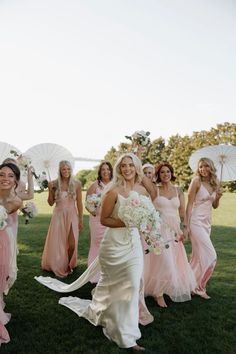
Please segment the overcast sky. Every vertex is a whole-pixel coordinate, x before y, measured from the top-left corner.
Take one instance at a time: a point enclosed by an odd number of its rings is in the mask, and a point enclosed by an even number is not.
[[[236,121],[235,95],[236,73],[236,1],[230,0],[80,0],[0,0],[0,114],[2,127],[0,140],[14,145],[23,152],[34,145],[46,142],[59,144],[67,148],[75,156],[101,159],[112,146],[116,147],[136,130],[146,130],[151,132],[151,140],[160,136],[167,138],[177,133],[191,135],[193,131],[207,130],[219,123]]]

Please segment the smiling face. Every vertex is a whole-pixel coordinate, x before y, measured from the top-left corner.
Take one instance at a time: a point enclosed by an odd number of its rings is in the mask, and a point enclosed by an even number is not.
[[[136,173],[136,169],[133,161],[131,157],[126,156],[126,157],[123,158],[120,164],[120,172],[123,177],[126,181],[130,181],[135,179]]]
[[[204,161],[200,161],[198,165],[198,169],[199,173],[201,176],[201,177],[205,178],[209,178],[211,173],[211,169],[209,165]]]
[[[161,182],[164,183],[169,183],[167,182],[171,181],[172,173],[171,175],[171,170],[166,166],[162,166],[159,172],[159,177]]]
[[[66,179],[70,178],[71,174],[71,167],[66,164],[62,164],[60,168],[60,171],[61,177]]]
[[[0,188],[5,190],[9,190],[13,188],[15,186],[16,182],[15,174],[13,172],[10,168],[5,166],[0,171]]]
[[[143,169],[143,171],[146,176],[147,177],[152,180],[154,176],[154,171],[155,173],[154,168],[150,167],[147,167]]]
[[[107,164],[103,164],[101,168],[100,175],[101,173],[101,179],[105,181],[109,181],[111,177],[111,172],[109,166]]]

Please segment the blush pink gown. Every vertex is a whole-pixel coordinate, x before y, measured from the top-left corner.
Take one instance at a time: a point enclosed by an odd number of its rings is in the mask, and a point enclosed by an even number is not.
[[[5,227],[5,229],[4,230],[0,230],[0,345],[1,347],[1,343],[6,343],[10,341],[9,335],[7,330],[5,326],[8,322],[10,319],[10,314],[4,312],[4,308],[5,306],[3,298],[3,295],[5,291],[8,286],[7,281],[9,274],[10,251],[10,243],[8,234]]]
[[[182,302],[191,300],[191,292],[196,288],[196,281],[192,270],[188,262],[187,255],[183,243],[174,241],[176,235],[176,238],[183,233],[180,229],[180,221],[177,212],[180,205],[177,188],[176,189],[176,196],[171,199],[159,195],[159,189],[157,198],[153,202],[155,207],[160,213],[162,221],[161,228],[161,234],[164,240],[169,247],[168,249],[164,249],[161,255],[157,255],[150,253],[144,255],[144,287],[146,296],[160,297],[166,294],[175,302]]]
[[[217,255],[210,238],[211,229],[211,225],[212,203],[216,197],[216,193],[214,192],[210,195],[207,189],[201,184],[196,196],[191,215],[190,222],[190,237],[192,245],[192,253],[191,257],[190,264],[194,272],[197,282],[197,286],[194,292],[200,295],[205,294],[206,290],[206,285],[212,274],[216,263]]]
[[[66,277],[71,271],[71,270],[77,266],[77,252],[79,231],[78,224],[78,214],[74,199],[68,195],[68,191],[61,191],[61,197],[56,202],[46,239],[41,263],[42,269],[54,272],[55,275],[59,277]],[[69,255],[68,248],[69,250],[69,236],[72,229],[73,236],[73,252]]]
[[[88,257],[88,267],[92,263],[99,253],[100,244],[103,238],[106,228],[106,226],[101,225],[100,218],[101,214],[100,207],[98,207],[96,211],[96,216],[94,216],[90,214],[89,217],[90,240],[90,247]],[[101,186],[98,185],[96,189],[96,194],[99,196],[104,188],[104,185],[101,181]],[[97,283],[99,279],[100,275],[100,271],[99,273],[91,279],[91,283]]]

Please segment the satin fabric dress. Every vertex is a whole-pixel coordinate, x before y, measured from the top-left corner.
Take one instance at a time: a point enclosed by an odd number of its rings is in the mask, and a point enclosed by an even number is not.
[[[100,244],[103,238],[106,228],[106,227],[101,224],[100,219],[101,214],[99,206],[96,210],[96,216],[94,216],[90,214],[89,217],[90,240],[90,247],[88,257],[88,267],[92,263],[99,253]],[[101,186],[98,185],[96,189],[96,193],[97,195],[101,195],[102,191],[104,188],[104,184],[100,181]],[[100,273],[99,272],[91,279],[91,283],[97,283],[100,277]]]
[[[77,266],[77,252],[79,231],[78,224],[78,214],[74,199],[70,197],[67,191],[62,191],[60,198],[56,199],[56,204],[49,227],[43,252],[41,265],[43,269],[54,272],[55,275],[59,277],[66,277],[71,271],[71,270]],[[73,251],[70,256],[68,252],[69,246],[69,236],[72,229],[73,236]]]
[[[139,326],[139,322],[143,324],[147,324],[153,321],[153,317],[148,311],[145,304],[141,287],[141,281],[143,270],[143,253],[139,233],[136,228],[128,229],[123,227],[121,228],[107,228],[100,246],[99,255],[81,277],[69,286],[57,280],[47,277],[35,277],[37,281],[54,290],[61,292],[73,291],[81,287],[97,270],[98,264],[101,269],[101,276],[93,293],[92,300],[86,300],[75,297],[64,297],[59,300],[59,303],[67,307],[73,311],[79,316],[85,318],[95,326],[101,325],[105,336],[116,343],[120,348],[129,348],[135,346],[137,341],[141,336]],[[118,199],[112,214],[113,218],[118,218],[118,211],[120,204],[126,200],[123,196],[118,195]]]
[[[182,302],[191,300],[191,292],[196,288],[196,280],[188,261],[186,252],[182,241],[176,242],[175,241],[182,233],[180,226],[180,221],[177,213],[180,205],[177,187],[176,190],[176,196],[170,199],[160,195],[158,190],[158,194],[153,203],[155,207],[159,212],[162,220],[161,227],[161,235],[165,243],[170,248],[165,248],[160,256],[153,253],[144,254],[144,287],[146,296],[160,297],[166,294],[175,302]]]
[[[214,191],[211,195],[206,188],[201,184],[196,196],[191,215],[190,220],[190,238],[192,246],[192,253],[190,261],[190,264],[194,272],[197,282],[197,286],[194,292],[200,295],[205,294],[206,290],[206,285],[212,274],[214,270],[216,263],[217,257],[216,252],[210,238],[212,217],[212,204],[217,194]]]
[[[8,228],[3,229],[5,230],[0,230],[0,345],[1,347],[1,343],[6,343],[10,341],[10,338],[7,330],[5,326],[7,324],[10,319],[10,314],[4,312],[5,303],[4,302],[3,295],[7,288],[8,290],[8,284],[7,279],[9,275],[10,265],[10,242],[8,233],[6,229]]]

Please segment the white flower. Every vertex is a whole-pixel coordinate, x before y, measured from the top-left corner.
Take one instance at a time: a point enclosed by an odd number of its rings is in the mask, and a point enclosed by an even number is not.
[[[0,205],[0,230],[3,230],[7,225],[7,221],[6,221],[8,217],[8,215],[6,211],[5,207]]]
[[[127,227],[136,227],[139,231],[141,235],[144,239],[148,246],[148,250],[157,254],[161,254],[164,247],[164,242],[161,236],[160,231],[161,220],[159,213],[155,209],[151,201],[148,197],[141,195],[134,191],[131,191],[128,198],[126,199],[125,203],[120,206],[118,213],[119,218],[124,222]]]
[[[100,206],[101,202],[101,196],[97,194],[89,194],[91,195],[87,195],[85,203],[86,208],[92,213],[96,211],[96,209]]]
[[[40,175],[36,176],[38,175],[34,174],[35,177],[38,185],[41,191],[42,191],[47,188],[48,188],[48,182],[46,176],[46,172],[43,171]]]
[[[25,224],[28,224],[29,223],[29,219],[35,217],[38,213],[36,206],[33,202],[27,202],[21,210],[21,213],[22,211],[24,218],[25,216]]]
[[[142,145],[140,146],[145,147],[149,145],[150,143],[150,137],[149,139],[150,132],[141,130],[142,131],[136,131],[130,136],[125,136],[126,138],[130,140],[136,145]]]

